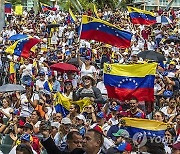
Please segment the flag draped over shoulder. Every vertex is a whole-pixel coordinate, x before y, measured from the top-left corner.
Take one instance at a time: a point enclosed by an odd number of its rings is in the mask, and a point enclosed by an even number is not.
[[[11,14],[12,10],[12,4],[7,2],[5,2],[5,4],[4,9],[6,14]]]
[[[148,11],[139,9],[132,7],[127,7],[128,9],[129,15],[132,23],[135,24],[148,25],[152,25],[156,23],[156,18],[153,12]]]
[[[104,83],[107,89],[108,95],[111,98],[116,98],[123,101],[130,98],[135,97],[140,101],[150,101],[150,102],[154,101],[154,82],[157,64],[155,63],[135,64],[126,65],[120,64],[109,64],[105,63],[104,66]]]
[[[55,7],[53,7],[43,3],[41,3],[41,7],[43,11],[56,11],[58,9]]]
[[[134,134],[139,133],[145,134],[147,137],[154,136],[152,137],[158,136],[163,137],[166,129],[167,129],[168,125],[167,123],[157,121],[153,120],[146,119],[132,118],[124,117],[121,119],[125,121],[125,123],[126,127],[132,138]]]
[[[74,15],[70,7],[69,9],[69,13],[71,18],[71,22],[76,22],[77,20],[76,16]]]
[[[81,30],[80,39],[93,40],[106,43],[120,48],[125,48],[129,47],[131,43],[132,33],[122,30],[107,22],[100,19],[94,18],[84,15],[82,17],[82,25]]]
[[[84,99],[77,101],[73,101],[68,98],[64,96],[59,92],[57,92],[54,96],[54,104],[56,111],[56,112],[61,113],[62,113],[63,117],[65,117],[69,112],[70,106],[72,103],[75,104],[79,105],[81,113],[84,107],[92,104],[90,100],[91,99]]]
[[[40,39],[29,37],[22,39],[16,41],[13,45],[9,46],[6,50],[7,53],[12,54],[26,58],[30,57],[29,56],[29,53],[32,47],[41,41]]]

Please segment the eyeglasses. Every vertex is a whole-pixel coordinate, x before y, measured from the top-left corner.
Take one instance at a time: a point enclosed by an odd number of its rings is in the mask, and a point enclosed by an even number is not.
[[[84,107],[87,109],[91,109],[93,107]]]

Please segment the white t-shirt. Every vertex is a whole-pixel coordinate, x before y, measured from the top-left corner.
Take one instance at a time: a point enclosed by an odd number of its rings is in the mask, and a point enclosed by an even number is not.
[[[103,81],[99,81],[101,82],[98,82],[96,87],[99,88],[102,94],[107,94],[107,90],[105,86]]]
[[[40,87],[39,88],[39,90],[45,89],[44,88],[44,86],[43,86],[46,81],[47,80],[41,81],[40,79],[36,81],[36,86]]]
[[[171,117],[175,115],[176,113],[176,108],[175,111],[172,112],[172,114],[168,114],[168,106],[166,106],[161,109],[161,110],[166,116]]]
[[[38,121],[34,126],[34,127],[39,128],[41,123],[41,121]]]
[[[34,109],[32,105],[28,102],[26,95],[27,94],[22,94],[21,97],[21,109],[20,116],[25,117],[26,117],[30,116]],[[37,94],[33,94],[31,100],[31,101],[38,100],[39,100],[39,95]]]
[[[25,66],[27,68],[23,69],[22,74],[22,78],[25,74],[26,75],[32,76],[32,71],[33,65],[31,64],[27,64],[29,65],[22,65],[21,64],[20,69]]]
[[[13,108],[9,107],[5,109],[3,108],[0,109],[7,114],[11,115],[10,114],[10,110]],[[9,117],[6,117],[4,114],[3,118],[7,118]]]
[[[155,43],[152,41],[151,42],[147,42],[147,46],[148,50],[154,50]]]
[[[94,72],[96,72],[96,70],[94,66],[89,66],[91,67],[87,70],[85,67],[85,64],[83,62],[81,69],[81,77],[82,77],[89,74],[92,75],[93,75]]]

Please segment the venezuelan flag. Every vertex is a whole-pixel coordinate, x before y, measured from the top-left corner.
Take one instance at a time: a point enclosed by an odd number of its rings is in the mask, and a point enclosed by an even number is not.
[[[96,8],[96,6],[97,5],[93,4],[93,9],[95,14],[98,19],[99,17],[98,12]]]
[[[69,8],[69,12],[71,19],[70,18],[71,22],[76,22],[77,20],[76,16],[74,15],[71,9],[72,8]]]
[[[69,112],[70,106],[72,103],[75,104],[79,105],[80,109],[81,113],[84,107],[92,104],[90,100],[91,99],[84,99],[77,101],[72,102],[72,100],[68,99],[70,98],[65,97],[59,92],[57,92],[54,96],[54,104],[56,111],[56,112],[61,113],[62,113],[63,117],[65,117]]]
[[[25,34],[14,34],[16,35],[12,35],[8,40],[13,41],[15,41],[26,38],[29,36]]]
[[[135,24],[148,25],[152,25],[156,23],[156,18],[153,12],[143,10],[132,7],[128,7],[129,15],[132,23]]]
[[[129,132],[131,137],[133,137],[133,135],[137,133],[141,133],[146,135],[148,137],[152,136],[153,137],[158,136],[163,137],[166,129],[168,128],[168,124],[166,123],[153,120],[146,119],[132,118],[123,117],[122,120],[126,121],[125,122],[126,127],[128,131]]]
[[[40,40],[36,38],[28,37],[27,38],[21,39],[17,41],[12,45],[7,48],[6,51],[7,53],[12,54],[26,58],[30,57],[29,56],[29,53],[32,47],[35,45],[40,42]]]
[[[53,7],[46,4],[41,3],[41,7],[43,11],[56,11],[58,9],[55,7]]]
[[[106,64],[105,62],[104,67],[104,83],[106,87],[108,92],[108,96],[111,98],[116,98],[123,101],[130,98],[135,97],[140,101],[151,101],[151,103],[154,99],[154,82],[157,64],[155,63],[135,64],[126,65],[120,64]]]
[[[82,17],[82,24],[80,38],[82,39],[91,40],[95,40],[97,41],[106,43],[120,48],[125,48],[129,47],[131,43],[132,33],[125,31],[121,30],[113,25],[107,22],[100,19],[94,18],[84,15]]]
[[[12,8],[12,4],[11,3],[5,2],[5,6],[4,7],[6,15],[7,14],[11,14]]]

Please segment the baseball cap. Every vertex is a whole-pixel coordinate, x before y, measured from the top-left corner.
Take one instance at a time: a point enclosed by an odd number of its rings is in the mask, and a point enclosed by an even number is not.
[[[60,126],[60,123],[58,122],[52,122],[51,125],[52,127],[56,127],[58,130]]]
[[[71,120],[68,118],[66,117],[61,120],[61,124],[66,124],[64,125],[71,124],[72,124]]]
[[[106,116],[104,112],[98,112],[96,116],[100,118],[106,118]]]
[[[28,129],[33,130],[33,126],[29,123],[25,123],[24,126],[24,128],[30,128]]]
[[[45,75],[45,72],[44,71],[40,71],[39,74],[40,75]]]
[[[31,87],[29,86],[33,87],[34,83],[31,81],[25,81],[24,84],[26,86],[28,86]]]
[[[19,138],[22,140],[26,140],[24,141],[30,142],[30,136],[31,138],[30,134],[24,134]]]
[[[75,117],[77,118],[84,121],[85,124],[86,120],[84,116],[85,115],[80,114],[77,116]]]
[[[172,61],[168,64],[173,65],[177,64],[173,61]]]
[[[18,109],[14,109],[13,114],[16,115],[20,115],[20,113]]]
[[[91,57],[90,56],[86,56],[85,59],[86,60],[91,60]]]
[[[53,71],[49,71],[47,75],[50,76],[54,76],[55,75]]]
[[[128,131],[124,130],[126,129],[119,129],[117,133],[113,133],[113,136],[118,137],[130,138],[128,137],[130,136],[128,132]]]
[[[104,135],[103,132],[102,128],[98,125],[97,125],[92,129],[98,132],[103,135]]]

